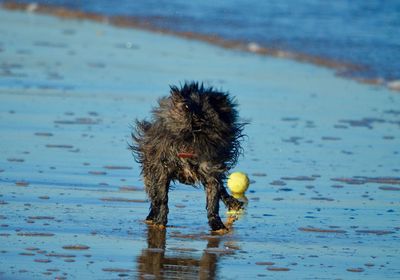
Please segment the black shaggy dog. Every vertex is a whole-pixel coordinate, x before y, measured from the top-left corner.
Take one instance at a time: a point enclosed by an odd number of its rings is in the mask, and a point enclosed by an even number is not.
[[[171,181],[178,181],[182,183],[195,186],[201,183],[205,187],[207,204],[206,205],[209,224],[213,231],[226,229],[219,215],[219,199],[229,208],[239,210],[243,204],[228,194],[223,184],[229,169],[234,166],[241,151],[240,142],[244,123],[238,122],[237,104],[229,97],[228,93],[217,91],[211,87],[207,88],[194,82],[184,84],[181,88],[171,85],[170,96],[159,99],[159,106],[152,110],[152,121],[136,121],[136,129],[132,136],[135,143],[131,147],[138,162],[142,166],[145,188],[151,203],[150,212],[146,219],[148,223],[163,226],[167,225],[168,203],[168,192]]]

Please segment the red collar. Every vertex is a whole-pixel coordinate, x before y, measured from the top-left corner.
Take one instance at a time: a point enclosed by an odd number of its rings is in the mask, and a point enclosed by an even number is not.
[[[185,152],[181,152],[176,155],[180,158],[191,158],[196,157],[196,154],[192,153]]]

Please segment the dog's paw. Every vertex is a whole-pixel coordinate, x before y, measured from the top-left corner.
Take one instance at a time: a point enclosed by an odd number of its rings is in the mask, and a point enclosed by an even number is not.
[[[162,230],[164,230],[168,227],[166,225],[158,224],[153,224],[155,223],[151,224],[151,226],[157,229]]]
[[[166,229],[167,226],[163,224],[159,223],[156,222],[152,220],[147,220],[147,219],[143,222],[145,223],[153,228],[162,229]]]
[[[145,223],[149,224],[153,224],[154,222],[154,218],[152,214],[151,213],[146,217],[145,222]]]
[[[226,229],[215,230],[217,231],[212,231],[211,235],[224,235],[228,233],[229,233],[229,229],[228,229],[224,228]]]
[[[209,224],[213,232],[214,231],[227,230],[225,226],[221,220],[220,217],[214,217],[210,219],[209,220]]]
[[[229,201],[228,210],[231,211],[236,211],[244,209],[244,203],[234,198],[233,199]]]

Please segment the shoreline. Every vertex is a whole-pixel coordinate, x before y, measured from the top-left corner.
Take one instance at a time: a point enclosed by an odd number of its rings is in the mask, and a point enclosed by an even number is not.
[[[82,20],[86,20],[108,24],[118,27],[127,28],[134,28],[157,33],[171,35],[191,40],[195,40],[228,49],[236,50],[263,56],[267,56],[292,60],[302,63],[306,63],[333,70],[337,76],[344,78],[353,80],[360,83],[385,87],[393,91],[400,91],[400,80],[387,81],[381,78],[376,78],[370,79],[351,76],[355,72],[361,72],[365,66],[318,57],[305,54],[266,47],[252,42],[247,43],[235,40],[228,40],[216,35],[208,35],[192,32],[183,32],[175,31],[157,26],[150,21],[130,16],[108,16],[96,13],[85,12],[54,5],[46,5],[34,3],[19,3],[10,1],[6,1],[1,4],[1,7],[7,10],[22,11],[50,15],[65,19]]]

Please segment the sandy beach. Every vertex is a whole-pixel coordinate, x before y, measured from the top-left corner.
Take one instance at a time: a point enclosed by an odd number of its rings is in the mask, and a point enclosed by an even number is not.
[[[25,11],[10,11],[0,8],[0,279],[201,279],[400,279],[399,241],[400,141],[400,94],[383,87],[363,84],[336,76],[333,70],[290,60],[226,49],[203,42],[131,28],[118,28],[102,22],[64,19]],[[245,131],[244,154],[235,170],[247,172],[252,180],[246,196],[246,210],[227,235],[213,235],[207,227],[204,190],[176,184],[170,195],[169,227],[164,231],[156,230],[143,223],[149,207],[138,167],[128,148],[133,120],[147,117],[158,98],[168,94],[169,85],[195,79],[228,91],[237,98],[241,117],[250,122]],[[228,219],[225,209],[221,209],[224,220]]]

